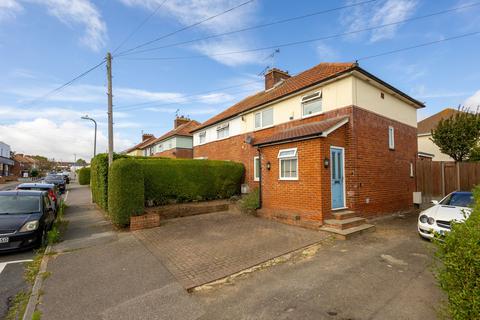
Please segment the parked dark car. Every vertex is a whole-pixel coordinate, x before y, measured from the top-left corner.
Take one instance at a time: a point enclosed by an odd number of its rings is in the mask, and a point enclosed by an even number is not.
[[[55,215],[57,214],[59,202],[59,192],[57,187],[55,184],[39,183],[23,183],[19,185],[18,185],[16,189],[19,190],[28,190],[45,191],[47,192],[50,199],[54,206]]]
[[[55,218],[53,209],[47,192],[41,191],[29,191],[18,190],[14,191],[0,191],[0,252],[16,251],[26,249],[43,246],[46,243],[47,233],[51,228]]]
[[[66,189],[66,182],[64,176],[59,174],[50,174],[45,177],[44,182],[48,184],[55,184],[60,192],[60,193],[64,193]]]

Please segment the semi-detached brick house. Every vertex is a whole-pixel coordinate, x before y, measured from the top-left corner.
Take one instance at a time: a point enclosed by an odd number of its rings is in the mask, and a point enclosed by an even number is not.
[[[272,69],[265,76],[265,90],[248,97],[198,126],[193,132],[194,157],[242,162],[246,169],[245,182],[252,188],[260,187],[261,199],[260,214],[292,224],[316,228],[321,225],[342,228],[357,227],[364,222],[364,218],[411,209],[415,181],[413,172],[417,151],[417,110],[425,105],[371,74],[354,63],[322,63],[293,77],[278,69]]]

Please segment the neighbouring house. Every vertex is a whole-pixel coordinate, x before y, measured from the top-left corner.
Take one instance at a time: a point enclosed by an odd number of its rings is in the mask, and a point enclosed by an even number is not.
[[[155,136],[152,134],[142,134],[142,141],[136,145],[122,152],[124,154],[131,156],[144,156],[144,154],[145,146],[149,144],[151,142],[155,140]]]
[[[31,170],[33,169],[37,169],[37,160],[36,160],[30,156],[22,154],[15,154],[14,157],[14,164],[13,171],[16,176],[21,177],[28,177]]]
[[[194,120],[192,120],[186,117],[181,116],[174,119],[174,128],[158,138],[150,141],[148,144],[144,145],[144,156],[149,156],[173,158],[193,158],[193,136],[191,131],[195,129],[200,123]]]
[[[11,149],[9,145],[1,141],[0,142],[0,176],[4,177],[12,175],[13,173],[14,160],[11,157]]]
[[[431,135],[432,129],[435,129],[439,122],[443,119],[447,119],[453,116],[457,113],[462,112],[452,108],[447,108],[419,122],[417,126],[418,130],[418,150],[420,158],[424,158],[430,156],[432,161],[455,161],[450,156],[441,152],[439,147],[431,140],[432,134]]]
[[[362,229],[365,218],[413,209],[413,194],[415,190],[414,167],[417,155],[417,109],[425,107],[422,103],[368,72],[355,63],[322,63],[293,77],[279,69],[271,69],[265,75],[265,90],[248,97],[208,120],[193,130],[194,157],[242,162],[246,169],[245,183],[251,188],[259,188],[261,209],[257,211],[260,215],[292,224],[315,228]]]

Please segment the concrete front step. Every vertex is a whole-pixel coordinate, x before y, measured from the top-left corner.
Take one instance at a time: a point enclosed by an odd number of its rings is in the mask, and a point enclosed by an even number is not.
[[[341,220],[333,219],[328,219],[324,221],[325,227],[338,229],[343,230],[359,226],[365,223],[365,218],[358,217],[354,217],[352,218],[345,219]]]
[[[333,214],[334,218],[338,220],[343,220],[356,217],[355,212],[350,210],[341,210],[339,211],[334,211]]]
[[[350,239],[355,236],[360,235],[365,233],[374,232],[376,227],[373,225],[364,223],[358,226],[346,229],[341,229],[333,228],[325,226],[321,228],[320,229],[320,230],[328,232],[333,233],[336,238],[342,240],[346,240]]]

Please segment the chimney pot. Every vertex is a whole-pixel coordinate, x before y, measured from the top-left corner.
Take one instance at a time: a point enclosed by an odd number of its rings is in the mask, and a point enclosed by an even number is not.
[[[275,68],[271,68],[273,69],[268,70],[265,75],[265,90],[268,90],[272,88],[278,83],[282,80],[283,80],[287,79],[291,77],[288,73],[288,72]]]
[[[191,121],[188,117],[184,117],[183,115],[181,116],[177,116],[174,121],[174,128],[176,128],[183,124],[187,123]]]
[[[150,138],[154,136],[153,134],[142,134],[142,142],[145,141]]]

